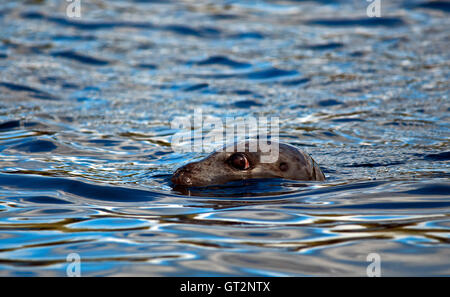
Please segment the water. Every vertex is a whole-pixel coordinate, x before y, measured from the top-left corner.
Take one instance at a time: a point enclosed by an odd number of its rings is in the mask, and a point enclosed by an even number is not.
[[[413,275],[450,275],[449,90],[449,3],[444,1],[382,1],[381,18],[366,17],[366,1],[119,1],[81,1],[82,17],[78,19],[65,18],[66,1],[0,1],[0,276],[65,276],[70,252],[80,254],[83,276],[141,275],[154,276],[366,276],[368,254],[379,254],[382,276]],[[174,117],[190,115],[199,107],[205,115],[223,118],[230,116],[280,116],[280,140],[306,150],[320,164],[328,179],[323,183],[271,180],[251,181],[206,189],[171,189],[169,175],[179,166],[202,157],[203,153],[175,153],[170,146],[171,137],[178,131],[169,125]]]

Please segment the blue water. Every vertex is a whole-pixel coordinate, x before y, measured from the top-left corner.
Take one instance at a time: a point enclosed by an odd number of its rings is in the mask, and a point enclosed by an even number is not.
[[[82,18],[66,18],[67,1],[0,1],[0,276],[66,276],[68,254],[79,253],[82,276],[146,275],[151,276],[366,276],[368,254],[377,253],[381,258],[381,276],[416,275],[450,275],[450,161],[449,47],[450,7],[447,1],[382,1],[381,18],[369,18],[366,14],[367,1],[81,1]],[[171,173],[179,166],[202,157],[203,153],[176,153],[170,146],[172,136],[179,131],[169,125],[176,116],[189,116],[200,107],[204,115],[222,118],[233,116],[276,116],[280,118],[280,140],[306,150],[320,165],[328,179],[324,183],[280,180],[257,180],[203,189],[173,189],[169,181]]]

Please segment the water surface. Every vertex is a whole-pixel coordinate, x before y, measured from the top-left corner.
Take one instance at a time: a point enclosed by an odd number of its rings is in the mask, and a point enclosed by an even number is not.
[[[449,90],[449,4],[444,1],[382,1],[381,18],[366,17],[366,1],[88,1],[82,1],[82,18],[66,18],[66,1],[2,1],[0,5],[0,210],[0,276],[66,276],[68,254],[77,252],[81,258],[81,274],[87,276],[143,275],[152,276],[365,276],[370,252],[380,254],[382,276],[415,275],[450,275]],[[275,116],[280,117],[280,140],[306,150],[321,166],[328,179],[323,183],[270,180],[251,181],[206,189],[179,190],[170,188],[169,175],[179,166],[206,155],[201,153],[175,153],[170,146],[171,138],[178,131],[169,125],[176,116],[191,115],[197,107],[206,115],[218,117]]]

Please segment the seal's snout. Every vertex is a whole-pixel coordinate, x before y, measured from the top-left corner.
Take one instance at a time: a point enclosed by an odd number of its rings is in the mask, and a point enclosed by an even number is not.
[[[183,185],[188,186],[192,185],[192,178],[191,178],[193,171],[193,164],[191,163],[177,169],[173,175],[171,179],[171,182],[176,185]]]

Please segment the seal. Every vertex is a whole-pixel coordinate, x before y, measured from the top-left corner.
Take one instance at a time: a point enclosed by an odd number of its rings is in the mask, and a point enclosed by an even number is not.
[[[229,147],[225,147],[220,150],[214,152],[205,158],[199,161],[190,163],[179,168],[172,174],[171,181],[174,185],[199,187],[223,184],[231,181],[260,178],[281,178],[291,180],[320,181],[324,181],[325,177],[318,164],[306,153],[291,145],[280,143],[271,142],[271,145],[278,145],[278,154],[276,159],[269,163],[260,161],[269,153],[262,151],[258,144],[256,150],[248,149],[252,147],[249,141],[242,143],[236,143]]]

